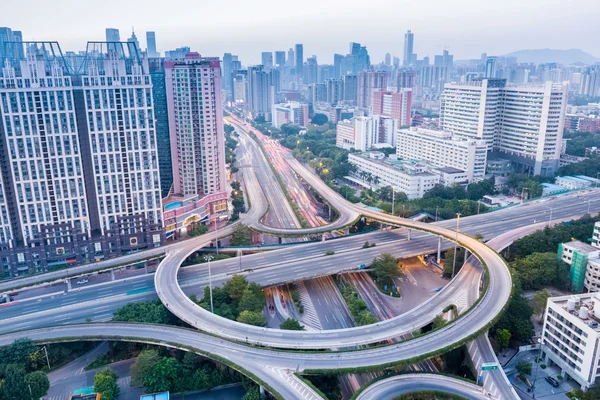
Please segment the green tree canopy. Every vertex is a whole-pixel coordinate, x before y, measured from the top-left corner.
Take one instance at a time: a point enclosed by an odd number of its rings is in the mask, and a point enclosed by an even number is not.
[[[25,370],[22,365],[14,364],[9,364],[5,367],[4,374],[4,379],[0,388],[0,398],[3,400],[23,400],[23,396],[27,390],[25,383]]]
[[[113,318],[114,321],[147,323],[164,324],[175,324],[178,320],[174,315],[169,312],[160,300],[135,303],[130,303],[118,309]]]
[[[50,385],[49,380],[45,372],[39,371],[34,371],[34,372],[27,374],[24,379],[24,383],[27,388],[31,390],[30,394],[32,399],[38,399],[46,395],[49,389]]]
[[[541,315],[545,310],[547,304],[547,300],[551,297],[551,294],[545,289],[542,290],[537,292],[536,293],[532,300],[533,312],[534,310],[535,315]]]
[[[175,382],[179,379],[180,373],[180,365],[176,358],[169,357],[165,357],[157,361],[144,380],[144,386],[148,392],[153,392],[172,391],[175,387]]]
[[[558,260],[555,253],[533,253],[512,263],[519,276],[523,289],[540,289],[551,285],[563,289],[569,288],[569,265]]]
[[[531,375],[532,371],[532,363],[524,361],[519,361],[516,365],[516,369],[519,374],[520,377],[524,377],[527,375]]]
[[[507,347],[508,347],[511,337],[511,333],[506,329],[501,329],[496,332],[496,334],[499,346],[501,350]]]
[[[120,390],[117,381],[117,377],[116,373],[109,368],[105,368],[97,373],[94,378],[94,391],[99,394],[103,400],[115,400],[118,398]]]
[[[317,125],[324,125],[328,122],[328,118],[325,114],[317,113],[316,113],[311,120],[311,123]]]
[[[297,320],[292,318],[289,318],[281,324],[280,325],[280,329],[285,330],[304,330],[304,326],[300,324]]]
[[[257,312],[247,310],[241,311],[236,321],[250,325],[259,326],[266,326],[266,322],[262,312]]]
[[[251,234],[250,230],[247,225],[242,224],[238,224],[231,236],[231,246],[243,246],[251,244]]]
[[[398,266],[396,259],[391,254],[387,253],[383,253],[378,257],[374,259],[370,265],[371,273],[378,279],[390,279],[404,275],[402,271]]]
[[[139,387],[139,386],[143,386],[144,379],[149,373],[158,361],[159,359],[159,355],[157,351],[153,349],[145,350],[140,352],[135,362],[131,367],[131,385]]]

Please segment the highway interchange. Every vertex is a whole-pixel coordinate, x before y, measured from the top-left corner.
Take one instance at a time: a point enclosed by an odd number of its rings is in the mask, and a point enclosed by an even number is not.
[[[178,316],[203,330],[240,341],[277,347],[312,348],[327,348],[376,342],[383,339],[400,336],[430,322],[440,309],[451,303],[459,296],[472,296],[470,303],[474,303],[478,293],[482,270],[473,259],[449,285],[417,310],[383,322],[378,326],[316,332],[283,332],[276,330],[250,327],[217,317],[196,307],[179,288],[178,279],[186,289],[206,285],[205,276],[198,274],[198,283],[186,282],[186,271],[203,267],[184,268],[178,277],[179,264],[194,250],[207,244],[211,239],[210,234],[181,243],[178,247],[172,247],[154,277],[160,298]],[[425,355],[468,336],[486,325],[501,309],[510,292],[510,276],[506,276],[504,264],[490,248],[461,233],[459,241],[486,258],[492,282],[500,282],[490,286],[477,307],[453,324],[424,337],[396,345],[392,349],[373,349],[344,354],[343,361],[338,355],[327,353],[295,353],[275,352],[244,346],[254,364],[251,369],[246,367],[250,361],[233,356],[227,349],[239,346],[221,340],[220,344],[211,343],[215,355],[228,355],[232,361],[254,372],[285,398],[302,397],[299,393],[312,394],[292,377],[281,371],[311,369],[348,368],[379,364]],[[383,251],[390,251],[401,257],[417,245],[421,254],[434,252],[437,246],[437,237],[412,231],[410,243],[406,238],[407,232],[403,229],[396,232],[385,231],[372,234],[376,240],[389,240],[390,244],[363,250],[353,250],[327,257],[323,256],[324,250],[334,246],[345,248],[365,242],[363,237],[339,239],[331,242],[315,243],[242,258],[243,264],[251,264],[255,271],[248,274],[248,278],[266,285],[331,273],[337,270],[355,268],[359,256],[368,261]],[[597,192],[560,197],[479,216],[461,219],[461,232],[480,233],[489,238],[519,227],[526,227],[519,235],[549,218],[549,204],[553,209],[553,219],[578,216],[584,213],[590,205],[595,212],[600,208]],[[334,224],[336,228],[345,226],[362,214],[396,225],[409,225],[415,229],[434,231],[449,237],[452,232],[440,227],[454,225],[450,220],[436,225],[416,223],[357,208],[341,199],[314,176],[292,161],[295,170],[340,212],[341,216]],[[255,172],[262,170],[254,168],[262,154],[254,147],[255,152],[247,161],[254,167],[243,172],[252,207],[247,215],[242,216],[242,221],[262,231],[271,231],[280,234],[296,234],[303,230],[265,226],[259,222],[269,203],[262,191],[251,189],[260,187]],[[50,306],[44,310],[63,306],[77,308],[89,302],[103,302],[112,306],[132,301],[127,295],[119,296],[107,291],[108,296],[102,296],[98,290],[89,288],[76,293],[84,296],[89,293],[89,301],[82,298],[71,304],[60,303],[61,300],[41,302]],[[26,336],[45,335],[56,338],[82,334],[88,336],[96,329],[95,325],[83,326],[69,326],[34,332],[28,332]],[[213,274],[224,279],[231,273],[239,270],[238,260],[213,263]],[[307,261],[286,262],[285,256],[299,251],[305,257],[315,257]],[[135,337],[158,339],[154,333],[142,332],[144,327],[136,326]],[[12,324],[8,329],[29,329],[44,323],[37,318],[30,318],[32,325],[16,327]],[[231,225],[218,232],[221,237],[229,234],[232,229]],[[501,239],[496,245],[502,247],[513,240],[509,236],[504,243]],[[29,315],[26,310],[19,310],[20,319]],[[148,282],[147,275],[131,282]],[[0,311],[4,319],[11,306]],[[4,343],[16,334],[0,337]],[[206,335],[196,333],[198,340],[205,340]],[[155,295],[150,290],[139,299]],[[108,336],[111,328],[102,329],[103,334]],[[110,285],[118,288],[118,281]],[[490,302],[490,298],[502,300]],[[262,169],[267,176],[270,171]],[[148,287],[140,285],[140,290]]]

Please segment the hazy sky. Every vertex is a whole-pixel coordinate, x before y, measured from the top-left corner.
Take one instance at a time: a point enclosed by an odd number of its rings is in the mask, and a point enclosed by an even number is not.
[[[415,34],[415,50],[419,58],[440,53],[445,45],[456,59],[478,58],[483,51],[491,55],[500,55],[520,49],[549,48],[559,49],[580,48],[600,58],[600,6],[597,0],[314,0],[293,1],[269,0],[109,0],[2,0],[0,7],[0,25],[23,31],[23,40],[58,40],[63,50],[83,50],[87,40],[104,40],[106,26],[120,29],[122,41],[130,36],[133,25],[142,48],[146,48],[145,31],[156,31],[158,50],[162,51],[186,45],[206,56],[222,56],[223,52],[237,53],[244,64],[260,63],[260,51],[286,50],[296,43],[304,43],[304,57],[317,54],[319,63],[332,63],[334,53],[348,53],[348,42],[355,41],[367,46],[373,63],[381,62],[386,52],[402,57],[404,32],[410,28]]]

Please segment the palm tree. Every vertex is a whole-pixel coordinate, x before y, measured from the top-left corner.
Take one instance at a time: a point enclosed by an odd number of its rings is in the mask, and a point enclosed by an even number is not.
[[[377,186],[380,182],[380,178],[378,176],[374,176],[376,177],[373,177],[373,185]]]

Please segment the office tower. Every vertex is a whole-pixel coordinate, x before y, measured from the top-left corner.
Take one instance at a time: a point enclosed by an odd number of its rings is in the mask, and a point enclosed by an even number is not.
[[[315,56],[307,58],[304,80],[303,82],[306,84],[317,83],[318,79],[318,67],[317,59]]]
[[[343,80],[339,79],[329,79],[325,82],[326,88],[326,101],[333,105],[337,105],[337,103],[343,100],[344,90]]]
[[[293,67],[295,66],[295,53],[293,48],[290,48],[287,53],[287,57],[286,66]]]
[[[384,64],[387,66],[391,66],[391,55],[390,53],[386,53],[385,56]]]
[[[397,68],[397,66],[398,68],[400,64],[400,60],[399,57],[394,56],[393,59],[393,66]]]
[[[149,31],[146,34],[147,48],[148,56],[149,58],[153,58],[160,57],[160,55],[157,51],[156,46],[156,37],[155,32]]]
[[[303,65],[304,61],[303,52],[303,45],[301,44],[296,44],[295,47],[295,70],[296,76],[302,77],[303,75]]]
[[[346,74],[342,76],[344,90],[344,94],[343,101],[356,102],[358,97],[358,79],[357,75],[351,74]]]
[[[167,100],[168,104],[171,139],[173,179],[173,192],[178,195],[185,196],[197,195],[202,196],[226,192],[224,133],[222,117],[220,62],[217,57],[201,57],[199,53],[192,52],[187,54],[183,60],[165,61]]]
[[[497,61],[496,57],[488,57],[486,61],[485,78],[496,78],[497,72],[497,68],[496,61]]]
[[[232,53],[224,53],[222,61],[222,70],[223,68],[222,77],[222,88],[226,90],[232,90],[233,81],[232,72]]]
[[[269,93],[269,74],[265,72],[262,65],[252,66],[248,67],[248,73],[247,77],[248,87],[246,102],[248,110],[252,113],[253,117],[259,116],[263,115],[267,119],[271,104]]]
[[[261,61],[264,68],[268,70],[272,68],[273,66],[273,53],[271,52],[262,52],[261,55]]]
[[[180,60],[184,59],[186,54],[190,52],[190,47],[184,46],[173,50],[169,50],[165,51],[165,58],[171,60]]]
[[[408,30],[404,37],[404,50],[403,65],[406,66],[412,65],[414,61],[413,58],[414,34],[409,30]]]
[[[137,51],[141,51],[141,49],[139,45],[139,42],[135,33],[132,28],[132,33],[131,37],[126,40],[128,41],[126,42],[135,44],[135,48]]]
[[[362,71],[358,73],[358,94],[357,103],[358,107],[367,108],[371,106],[372,100],[372,94],[375,89],[383,89],[387,88],[389,80],[389,72],[385,71]]]
[[[279,69],[273,69],[269,71],[269,85],[273,87],[274,94],[278,94],[281,90],[281,73]]]
[[[350,42],[349,47],[349,54],[354,56],[358,56],[360,49],[361,46],[360,43],[352,42]]]
[[[339,77],[335,78],[334,70],[334,66],[332,65],[318,65],[318,73],[317,82],[323,82],[328,79],[332,79],[333,78],[340,79]]]
[[[342,70],[341,69],[344,56],[340,54],[334,54],[334,72],[333,78],[340,78],[342,74]]]
[[[409,89],[402,89],[398,92],[392,92],[384,90],[376,90],[373,92],[372,115],[380,115],[392,118],[397,121],[397,126],[411,126],[412,93],[412,89],[408,88]]]
[[[120,34],[118,29],[112,28],[106,28],[106,42],[120,42]]]
[[[140,57],[133,44],[89,42],[87,46],[85,66],[74,75],[56,42],[27,43],[27,60],[15,60],[0,72],[0,99],[4,105],[0,110],[0,164],[7,166],[1,170],[0,231],[0,264],[4,264],[4,272],[14,276],[28,271],[41,272],[52,266],[72,265],[161,245],[164,241],[157,149],[153,112],[152,91],[147,60]],[[16,82],[16,91],[5,83],[5,78]],[[13,95],[25,101],[19,103],[8,101]],[[6,218],[5,205],[11,218]]]
[[[515,165],[517,171],[534,175],[551,176],[557,168],[562,146],[562,138],[568,88],[566,84],[555,84],[548,82],[539,85],[507,86],[504,79],[476,79],[464,84],[447,84],[442,95],[441,106],[440,124],[443,129],[452,132],[459,137],[482,139],[487,142],[489,151],[493,151],[494,158],[508,159]]]
[[[166,89],[166,80],[164,64],[164,58],[149,58],[148,61],[150,74],[152,85],[152,93],[154,108],[155,128],[157,145],[159,150],[158,153],[158,158],[161,186],[161,195],[164,199],[168,195],[173,182],[169,127],[168,108]]]
[[[286,63],[285,59],[286,55],[285,51],[275,51],[275,64],[278,66],[282,67],[286,65]]]
[[[399,91],[404,88],[414,88],[416,81],[416,73],[417,72],[413,71],[402,70],[397,72],[396,77],[396,90]]]

